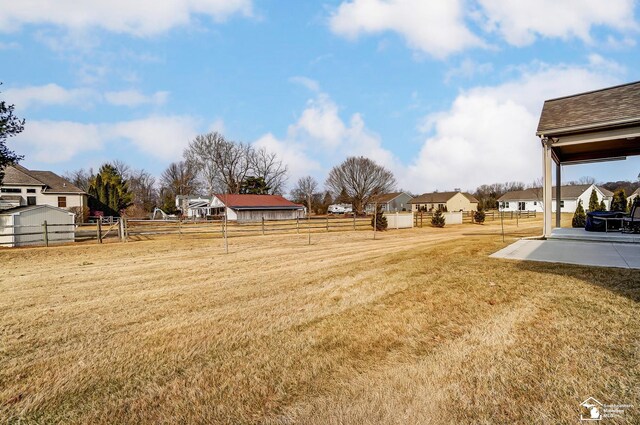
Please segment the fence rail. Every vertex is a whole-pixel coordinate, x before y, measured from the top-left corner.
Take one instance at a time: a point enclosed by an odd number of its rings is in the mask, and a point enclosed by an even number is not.
[[[0,227],[0,246],[16,246],[39,245],[48,246],[53,243],[72,242],[97,242],[134,240],[164,235],[224,237],[226,228],[226,237],[235,237],[278,233],[293,234],[344,231],[371,230],[371,216],[361,217],[325,216],[287,220],[263,220],[256,222],[226,222],[220,218],[212,219],[164,220],[132,219],[108,217],[102,217],[89,223],[73,224],[49,224],[45,222],[38,225],[17,225]],[[536,211],[492,211],[485,211],[485,221],[493,221],[503,219],[511,219],[536,218]],[[409,221],[412,217],[414,227],[431,226],[432,212],[414,212],[411,216],[407,214]],[[473,222],[473,212],[463,212],[463,222]],[[388,228],[402,228],[395,223]]]

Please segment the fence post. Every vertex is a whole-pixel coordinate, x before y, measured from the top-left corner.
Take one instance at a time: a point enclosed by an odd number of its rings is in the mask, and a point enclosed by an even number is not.
[[[326,221],[326,229],[328,233],[329,231],[329,218],[327,214]]]
[[[356,228],[356,216],[355,211],[353,214],[352,212],[353,218],[353,229],[355,232]]]
[[[396,230],[399,229],[399,214],[396,210]]]
[[[98,218],[97,225],[97,241],[98,243],[102,243],[102,228],[101,224],[102,220],[101,218]]]
[[[178,224],[179,236],[180,240],[182,236],[181,226],[181,222],[182,220],[180,216],[178,219]]]
[[[118,222],[118,236],[121,242],[123,242],[124,237],[123,224],[123,219],[122,216]]]
[[[265,224],[264,215],[262,218],[262,234],[264,237],[265,233]]]
[[[299,214],[296,218],[296,226],[297,234],[299,234]]]
[[[43,239],[46,247],[50,246],[49,245],[48,234],[48,227],[46,219],[43,223]]]

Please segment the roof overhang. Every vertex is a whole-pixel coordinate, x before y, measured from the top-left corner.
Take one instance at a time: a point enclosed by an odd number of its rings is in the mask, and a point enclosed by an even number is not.
[[[640,119],[620,123],[608,123],[604,125],[578,127],[552,130],[536,133],[544,142],[549,141],[555,163],[573,163],[610,160],[615,159],[623,159],[629,156],[640,155]]]
[[[303,210],[305,206],[230,206],[228,207],[234,210]]]

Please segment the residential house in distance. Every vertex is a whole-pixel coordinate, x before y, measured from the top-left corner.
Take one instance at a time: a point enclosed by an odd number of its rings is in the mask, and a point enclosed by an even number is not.
[[[582,200],[583,209],[587,210],[589,205],[589,201],[592,191],[595,190],[598,197],[598,202],[604,201],[606,208],[609,209],[613,193],[608,190],[594,184],[588,185],[573,185],[561,186],[561,212],[565,213],[574,213],[577,207],[578,201]],[[501,211],[534,211],[543,212],[542,195],[542,188],[532,188],[524,190],[508,192],[498,199]],[[552,202],[552,211],[556,212],[556,203]],[[553,200],[555,200],[555,186],[552,190],[553,196]]]
[[[454,191],[452,192],[442,192],[426,193],[414,198],[409,202],[411,205],[411,211],[434,211],[439,208],[443,209],[445,206],[448,212],[461,211],[476,211],[478,206],[478,201],[475,197],[468,193],[459,191]]]
[[[628,204],[632,204],[636,198],[640,196],[640,188],[637,188],[632,194],[628,196],[627,200]]]
[[[395,212],[410,211],[411,207],[410,203],[412,196],[405,192],[395,192],[378,196],[376,201],[378,205],[381,205],[383,212]],[[374,211],[375,203],[368,203],[365,208],[366,212],[371,213]]]
[[[211,205],[212,197],[205,197],[185,195],[176,195],[175,205],[178,210],[182,211],[183,216],[190,218],[205,218],[208,216],[213,215]]]
[[[50,171],[43,171],[29,170],[22,166],[17,165],[5,167],[5,175],[0,190],[0,209],[6,209],[24,206],[47,205],[67,210],[78,209],[82,211],[87,205],[87,194],[67,180]]]
[[[258,222],[262,220],[288,220],[305,217],[305,206],[296,204],[279,195],[234,194],[218,194],[213,196],[210,205],[212,215],[222,215],[226,213],[228,220],[242,222]]]

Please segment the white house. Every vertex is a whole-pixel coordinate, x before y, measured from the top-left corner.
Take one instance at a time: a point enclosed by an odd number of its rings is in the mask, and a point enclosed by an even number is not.
[[[183,195],[178,195],[175,202],[176,208],[180,210],[184,216],[191,218],[204,218],[213,214],[211,205],[212,199],[211,197],[207,197]]]
[[[627,199],[628,204],[632,204],[636,198],[640,196],[640,188],[638,188],[630,195],[629,196]]]
[[[17,164],[4,169],[5,174],[2,185],[0,185],[0,210],[22,206],[47,205],[68,210],[75,208],[82,209],[87,206],[87,194],[67,180],[50,171],[41,171],[29,170]]]
[[[74,214],[64,209],[45,205],[34,205],[30,206],[21,206],[0,211],[0,247],[11,247],[38,244],[43,244],[45,240],[45,229],[44,222],[47,221],[46,236],[49,243],[73,242],[75,237]]]
[[[593,190],[595,190],[598,198],[598,202],[604,201],[606,208],[609,209],[613,193],[594,184],[588,185],[573,185],[561,186],[561,212],[571,213],[575,212],[579,200],[581,200],[584,210],[588,210],[590,196]],[[542,188],[533,188],[519,191],[508,192],[498,199],[500,211],[532,211],[543,212],[542,193]],[[556,212],[556,203],[552,202],[552,212]],[[555,201],[555,186],[553,189],[553,198]]]

